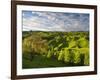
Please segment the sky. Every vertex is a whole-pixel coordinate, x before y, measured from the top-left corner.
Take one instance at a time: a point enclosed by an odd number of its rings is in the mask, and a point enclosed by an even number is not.
[[[76,13],[60,12],[49,12],[43,11],[45,12],[41,11],[22,11],[22,22],[23,26],[21,27],[23,27],[23,31],[31,31],[29,30],[36,31],[67,31],[65,32],[72,31],[89,31],[89,14],[87,13]]]

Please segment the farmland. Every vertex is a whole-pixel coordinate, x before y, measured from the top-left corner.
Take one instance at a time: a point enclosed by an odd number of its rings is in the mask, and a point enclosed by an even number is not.
[[[87,31],[80,31],[74,32],[76,31],[68,32],[51,32],[47,31],[49,32],[43,31],[23,31],[22,34],[22,67],[25,68],[39,68],[56,67],[60,67],[77,66],[89,66],[89,32]]]

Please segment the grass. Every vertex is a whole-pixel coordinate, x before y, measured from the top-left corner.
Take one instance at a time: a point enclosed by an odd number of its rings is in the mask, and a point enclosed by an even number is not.
[[[24,69],[29,68],[42,68],[55,67],[63,67],[68,65],[64,63],[64,62],[56,60],[58,59],[52,58],[47,58],[44,56],[39,55],[35,55],[33,59],[32,58],[32,62],[29,58],[29,54],[23,54],[23,61],[22,59],[23,63],[22,61],[23,65],[22,67],[23,69],[26,68]]]
[[[85,66],[83,65],[77,64],[73,63],[75,64],[70,63],[66,63],[62,61],[59,61],[55,58],[54,57],[48,58],[44,56],[40,55],[34,55],[33,59],[31,61],[30,59],[30,55],[28,53],[24,53],[23,55],[22,62],[22,68],[24,69],[37,68],[44,68],[57,67],[63,67],[76,66]]]

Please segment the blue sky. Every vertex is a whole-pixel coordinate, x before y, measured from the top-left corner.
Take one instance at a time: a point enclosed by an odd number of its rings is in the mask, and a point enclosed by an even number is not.
[[[22,11],[23,19],[22,18],[23,22],[23,31],[27,31],[31,30],[36,31],[89,31],[89,14],[83,13],[69,13],[65,12],[67,13],[57,12],[47,12],[39,11],[41,12],[37,11]]]

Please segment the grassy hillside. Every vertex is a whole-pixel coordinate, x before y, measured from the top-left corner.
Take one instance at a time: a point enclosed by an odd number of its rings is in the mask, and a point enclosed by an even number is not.
[[[89,64],[89,32],[80,32],[82,31],[78,32],[49,32],[33,31],[23,31],[22,41],[22,45],[23,53],[22,51],[23,58],[22,56],[23,62],[22,61],[23,65],[23,68],[38,68],[53,67],[74,66],[88,66]]]

